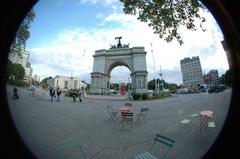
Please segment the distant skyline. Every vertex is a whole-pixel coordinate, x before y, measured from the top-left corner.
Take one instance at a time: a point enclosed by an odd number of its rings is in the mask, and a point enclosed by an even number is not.
[[[25,45],[30,52],[30,60],[33,70],[33,75],[36,74],[40,76],[41,80],[46,77],[58,75],[75,76],[87,82],[91,81],[90,73],[92,72],[94,51],[100,49],[109,49],[112,44],[118,43],[114,38],[118,36],[122,36],[122,43],[126,44],[130,42],[130,47],[141,46],[145,47],[148,73],[148,80],[159,77],[160,64],[162,69],[163,78],[166,82],[179,84],[182,83],[182,76],[180,66],[180,60],[186,57],[199,56],[201,63],[203,73],[207,73],[212,69],[218,69],[219,75],[224,74],[228,67],[226,54],[221,44],[223,37],[222,32],[209,11],[201,11],[207,20],[204,26],[208,31],[203,32],[199,29],[196,31],[189,31],[181,28],[181,32],[185,43],[181,46],[175,41],[168,43],[159,38],[148,25],[137,20],[136,16],[125,15],[122,10],[122,4],[117,0],[41,0],[33,8],[36,14],[34,21],[31,25],[30,31],[31,36]],[[111,82],[127,82],[131,72],[125,67],[120,66],[113,69],[111,73]],[[153,58],[155,62],[157,74],[155,72],[154,64]],[[153,55],[150,51],[153,50]]]

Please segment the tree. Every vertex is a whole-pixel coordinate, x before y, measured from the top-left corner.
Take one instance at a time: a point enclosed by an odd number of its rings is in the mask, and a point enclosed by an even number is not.
[[[117,83],[110,83],[110,89],[120,90],[119,89],[119,84]]]
[[[233,82],[233,73],[232,69],[230,69],[226,71],[225,75],[225,79],[226,85],[231,86]]]
[[[155,79],[154,79],[150,81],[149,81],[147,85],[148,85],[148,89],[151,90],[155,90]]]
[[[202,4],[197,0],[119,0],[124,4],[123,11],[127,14],[133,15],[137,15],[139,20],[143,22],[147,22],[149,26],[153,28],[155,33],[159,34],[160,38],[163,38],[165,41],[170,42],[175,38],[181,46],[183,43],[182,36],[179,32],[179,28],[182,26],[190,30],[195,31],[196,29],[196,23],[198,22],[201,29],[204,31],[206,30],[202,26],[203,22],[205,22],[205,18],[199,15],[200,8],[205,8],[203,4]]]
[[[14,75],[16,80],[17,79],[23,80],[25,73],[25,71],[22,65],[21,64],[13,63],[9,60],[8,60],[7,75],[8,79],[10,77],[8,76]]]
[[[21,50],[24,49],[25,49],[25,45],[27,40],[29,39],[30,35],[29,28],[30,30],[31,25],[30,25],[33,20],[34,20],[35,16],[35,12],[32,10],[30,10],[30,11],[25,18],[19,27],[17,32],[16,35],[16,36],[11,45],[10,52],[11,53],[17,53],[18,56],[21,57]]]
[[[51,75],[50,77],[47,77],[43,79],[40,83],[40,84],[43,88],[47,88],[48,87],[47,80],[52,79]]]

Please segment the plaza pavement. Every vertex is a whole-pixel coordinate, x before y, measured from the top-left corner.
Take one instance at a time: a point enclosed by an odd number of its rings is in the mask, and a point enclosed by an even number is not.
[[[81,102],[73,102],[71,98],[61,96],[61,102],[50,102],[49,93],[40,89],[36,89],[36,95],[32,98],[31,92],[24,88],[19,89],[20,95],[20,100],[12,100],[12,87],[8,85],[9,106],[15,123],[22,137],[31,150],[35,153],[38,158],[45,159],[51,159],[55,158],[60,159],[82,159],[88,156],[94,159],[132,159],[136,155],[143,152],[148,151],[153,141],[154,134],[158,133],[171,138],[176,141],[173,147],[166,157],[170,159],[198,159],[207,151],[216,138],[224,122],[230,101],[231,90],[227,90],[223,92],[214,94],[201,93],[197,94],[179,95],[156,100],[144,101],[132,101],[125,97],[117,96],[105,96],[89,95]],[[149,107],[149,111],[145,123],[139,125],[134,124],[132,128],[127,126],[123,128],[118,121],[114,122],[108,120],[107,105],[112,105],[115,110],[119,107],[124,105],[125,102],[132,102],[134,114],[138,113],[141,107]],[[215,122],[215,126],[200,134],[199,127],[199,116],[193,116],[203,110],[212,110],[214,113],[211,120]],[[180,124],[178,113],[179,110],[183,110],[186,118],[190,118],[190,123],[186,125]],[[161,155],[160,147],[156,146],[152,149],[152,153],[157,156]]]

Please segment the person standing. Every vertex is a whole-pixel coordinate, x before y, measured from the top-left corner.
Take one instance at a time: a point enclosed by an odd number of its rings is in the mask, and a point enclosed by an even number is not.
[[[57,89],[57,102],[60,102],[60,99],[61,91],[59,87]]]
[[[82,102],[82,94],[80,89],[78,89],[78,92],[79,102]]]

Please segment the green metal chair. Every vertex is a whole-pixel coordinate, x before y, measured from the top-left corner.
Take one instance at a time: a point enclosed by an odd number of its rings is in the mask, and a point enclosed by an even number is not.
[[[74,149],[80,148],[80,153],[81,159],[92,159],[92,157],[90,157],[90,155],[85,152],[83,147],[81,143],[81,138],[79,137],[73,136],[69,136],[71,137],[67,137],[60,140],[56,142],[56,146],[57,150],[61,152],[61,151],[63,152],[70,151]],[[66,158],[64,155],[63,158]]]
[[[135,115],[137,116],[136,123],[140,124],[141,122],[145,122],[145,119],[147,115],[149,108],[141,108],[140,111],[140,113]]]
[[[134,157],[134,159],[164,159],[173,146],[175,142],[175,140],[169,138],[159,134],[156,134],[155,139],[154,137],[154,141],[149,151],[139,154]],[[161,154],[162,153],[160,157],[157,157],[153,155],[150,153],[154,145],[157,144],[157,143],[161,145],[162,149],[162,150]]]

